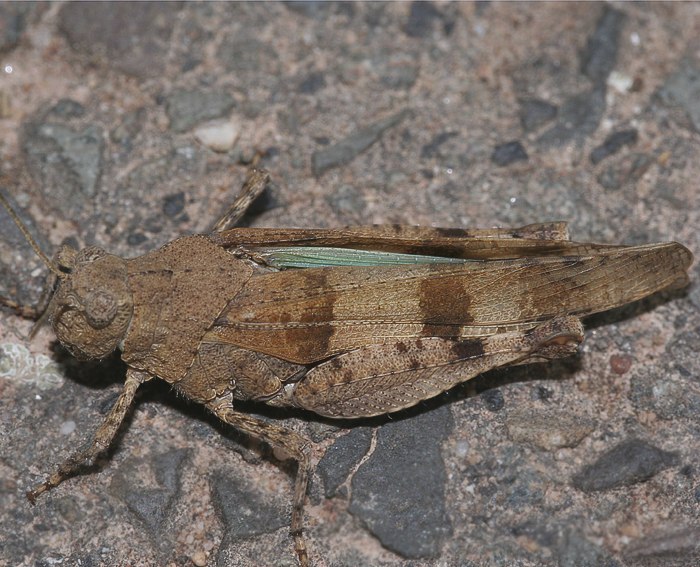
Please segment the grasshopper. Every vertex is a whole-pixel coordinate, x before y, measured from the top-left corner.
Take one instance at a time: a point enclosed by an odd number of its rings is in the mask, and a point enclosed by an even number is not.
[[[53,262],[43,253],[2,196],[1,201],[56,280],[46,312],[60,343],[78,359],[100,359],[119,349],[127,368],[124,389],[95,435],[26,496],[32,501],[91,463],[110,446],[141,384],[156,377],[166,381],[185,397],[206,407],[222,421],[284,452],[298,463],[291,516],[291,532],[299,564],[310,565],[303,533],[303,506],[311,467],[308,441],[296,432],[238,411],[237,404],[242,400],[307,410],[331,418],[363,418],[405,409],[493,368],[557,359],[573,354],[583,339],[582,316],[621,306],[667,287],[686,285],[692,254],[675,241],[634,247],[571,242],[565,222],[535,224],[516,229],[439,229],[396,225],[319,229],[275,229],[231,228],[270,181],[267,172],[252,168],[238,198],[208,234],[181,237],[155,251],[127,260],[92,246],[79,251],[63,245]],[[2,303],[31,318],[41,313],[5,298]]]

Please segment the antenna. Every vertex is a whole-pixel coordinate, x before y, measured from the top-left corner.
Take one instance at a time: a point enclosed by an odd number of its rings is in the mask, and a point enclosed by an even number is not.
[[[36,241],[29,232],[9,203],[2,193],[0,191],[0,202],[6,210],[25,238],[34,251],[48,268],[54,274],[60,279],[65,278],[66,274],[61,271],[48,257],[41,249]]]

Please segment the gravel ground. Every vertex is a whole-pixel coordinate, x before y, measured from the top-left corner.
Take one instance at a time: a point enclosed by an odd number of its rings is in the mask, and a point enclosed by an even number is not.
[[[239,188],[256,151],[275,181],[244,223],[264,227],[397,223],[457,227],[517,226],[538,221],[567,220],[574,240],[635,243],[674,240],[700,251],[700,4],[694,3],[218,3],[0,3],[0,185],[49,254],[61,244],[98,245],[126,257],[138,256],[188,232],[205,232]],[[300,413],[267,413],[314,440],[315,472],[307,500],[306,529],[313,565],[508,566],[692,566],[700,564],[700,287],[695,282],[684,292],[670,292],[586,321],[586,343],[573,360],[490,373],[435,400],[394,417],[338,425]],[[63,484],[31,507],[22,494],[91,434],[120,391],[124,369],[118,359],[80,365],[54,343],[49,328],[28,341],[31,324],[7,312],[0,314],[0,564],[11,566],[204,566],[295,565],[288,525],[293,467],[172,394],[164,384],[147,384],[115,447],[96,468]],[[0,210],[0,293],[30,306],[39,302],[46,271]]]

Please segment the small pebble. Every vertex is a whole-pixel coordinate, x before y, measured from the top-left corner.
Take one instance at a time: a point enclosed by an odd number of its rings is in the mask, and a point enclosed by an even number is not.
[[[629,371],[631,367],[633,362],[633,358],[628,355],[624,355],[616,354],[611,356],[609,361],[610,363],[611,370],[618,375],[622,375]]]
[[[524,161],[528,160],[528,155],[522,145],[519,141],[512,141],[496,146],[491,156],[491,161],[497,165],[503,167],[518,161]]]
[[[197,128],[194,132],[195,138],[201,143],[216,152],[224,153],[232,149],[240,136],[240,126],[230,121],[216,121],[207,123]]]
[[[608,77],[607,81],[607,85],[613,88],[619,93],[623,94],[629,92],[632,88],[634,81],[632,77],[623,73],[616,71],[612,71]]]
[[[205,567],[207,563],[206,558],[206,554],[202,551],[198,551],[191,557],[192,563],[197,567]]]

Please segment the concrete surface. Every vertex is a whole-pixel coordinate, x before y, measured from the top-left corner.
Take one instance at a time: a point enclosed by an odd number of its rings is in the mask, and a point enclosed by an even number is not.
[[[396,223],[459,227],[520,225],[543,220],[568,220],[573,238],[610,243],[677,240],[700,252],[700,3],[451,3],[287,4],[170,3],[166,4],[0,3],[0,184],[50,254],[65,240],[76,245],[96,244],[124,256],[137,256],[187,232],[205,232],[239,187],[251,156],[261,150],[275,183],[245,222],[260,227]],[[313,565],[555,566],[688,566],[700,564],[700,291],[696,261],[691,288],[589,319],[582,354],[570,361],[492,373],[401,416],[339,426],[300,414],[267,413],[314,439],[317,468],[307,500],[306,529]],[[80,365],[53,344],[49,328],[28,342],[30,324],[5,311],[0,316],[0,564],[9,566],[192,565],[295,565],[287,524],[293,468],[154,383],[145,387],[118,443],[95,470],[73,478],[31,507],[22,494],[91,433],[118,393],[124,369],[118,360]],[[37,303],[47,272],[0,211],[0,292],[26,304]]]

